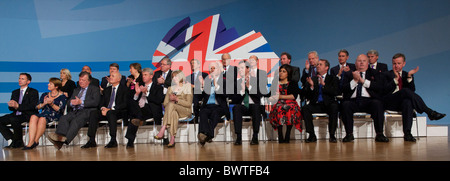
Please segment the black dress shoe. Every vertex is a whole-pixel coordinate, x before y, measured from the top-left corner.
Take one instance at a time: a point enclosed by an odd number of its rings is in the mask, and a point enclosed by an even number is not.
[[[258,145],[259,143],[258,139],[256,138],[252,138],[252,141],[251,139],[250,145]]]
[[[406,134],[404,137],[404,141],[416,142],[416,140],[413,136],[412,134]]]
[[[315,134],[310,134],[308,138],[308,139],[305,140],[306,143],[317,142],[317,138]]]
[[[386,138],[384,134],[377,134],[375,140],[377,142],[389,142],[389,139],[387,137]]]
[[[126,146],[126,148],[134,148],[134,143],[129,141]]]
[[[428,115],[429,119],[433,121],[435,120],[439,120],[446,116],[446,114],[439,113],[435,111],[432,111],[430,115]]]
[[[337,143],[337,140],[335,136],[333,134],[331,137],[330,135],[329,142],[336,143]]]
[[[235,145],[242,145],[242,139],[241,138],[237,138],[234,144]]]
[[[84,145],[80,147],[83,148],[88,148],[97,147],[97,145],[95,141],[89,141]]]
[[[33,149],[39,145],[39,143],[38,142],[34,142],[30,147],[26,146],[23,147],[22,150],[29,150]]]
[[[343,138],[342,142],[351,142],[355,139],[354,138],[353,134],[348,134]]]
[[[104,147],[107,148],[114,148],[118,146],[117,142],[115,141],[111,141]]]

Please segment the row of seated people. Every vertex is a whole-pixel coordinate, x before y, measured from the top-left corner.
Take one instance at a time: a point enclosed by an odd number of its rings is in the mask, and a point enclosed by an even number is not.
[[[8,104],[13,113],[2,117],[0,121],[0,130],[6,139],[12,139],[11,147],[23,146],[22,137],[15,133],[21,133],[20,123],[30,120],[30,141],[24,149],[31,149],[37,146],[39,138],[43,133],[47,121],[60,119],[56,133],[48,135],[50,140],[59,150],[64,144],[69,144],[77,134],[80,128],[89,122],[88,135],[91,139],[82,148],[95,147],[95,132],[98,126],[98,120],[105,119],[109,120],[111,140],[105,147],[117,147],[116,134],[116,121],[120,118],[128,118],[132,121],[127,130],[128,147],[132,147],[138,127],[149,117],[159,122],[163,119],[163,125],[156,139],[161,139],[167,128],[171,136],[169,147],[174,146],[178,118],[190,115],[192,103],[195,117],[205,121],[199,121],[199,140],[202,145],[214,138],[214,128],[224,115],[230,117],[227,99],[231,100],[235,130],[237,137],[235,144],[241,145],[242,115],[252,116],[253,134],[251,144],[258,144],[258,136],[261,117],[264,111],[261,107],[261,97],[267,97],[273,105],[269,116],[270,122],[274,129],[281,129],[283,125],[287,125],[286,137],[279,130],[279,142],[289,142],[290,130],[293,126],[302,131],[301,119],[305,120],[306,132],[310,134],[306,142],[316,142],[316,138],[312,123],[312,113],[323,112],[329,114],[329,123],[330,141],[336,142],[335,133],[339,110],[342,116],[347,135],[343,140],[344,142],[353,141],[353,112],[364,111],[370,113],[375,124],[376,141],[389,141],[383,134],[384,109],[402,111],[404,125],[405,141],[415,141],[410,132],[412,123],[413,109],[419,113],[426,112],[431,120],[439,120],[446,115],[429,109],[418,95],[414,93],[413,75],[419,68],[403,73],[402,69],[406,61],[404,55],[396,54],[393,58],[393,71],[375,70],[383,65],[379,63],[369,67],[369,59],[378,58],[378,53],[373,51],[357,56],[356,65],[347,63],[348,53],[345,49],[338,53],[340,64],[330,70],[331,75],[327,75],[330,66],[327,60],[319,59],[317,52],[310,52],[300,80],[300,68],[289,65],[292,57],[287,53],[282,53],[280,61],[282,65],[276,73],[270,92],[267,94],[267,71],[257,69],[258,61],[257,56],[252,56],[246,61],[239,62],[237,67],[231,66],[229,62],[231,58],[229,54],[224,54],[221,62],[214,62],[209,65],[210,74],[199,73],[200,60],[191,60],[192,75],[185,77],[182,71],[170,71],[171,62],[168,57],[160,61],[161,70],[154,73],[149,67],[140,72],[140,65],[130,65],[130,73],[135,75],[124,82],[124,77],[117,71],[112,71],[110,76],[105,78],[110,86],[99,88],[88,71],[80,72],[78,86],[71,94],[60,90],[61,82],[58,78],[49,79],[49,93],[44,93],[39,102],[37,90],[27,87],[31,80],[31,75],[24,73],[20,75],[19,82],[21,88],[14,91]],[[301,110],[296,100],[299,94],[310,102]],[[61,116],[61,108],[65,107],[67,97],[68,114]],[[343,94],[343,100],[340,106],[336,99],[338,94]],[[14,134],[5,126],[10,123],[14,129]],[[298,80],[302,81],[303,89],[298,89]],[[164,117],[162,111],[163,107],[165,110]],[[403,77],[404,81],[397,77]],[[43,110],[38,114],[39,109]]]

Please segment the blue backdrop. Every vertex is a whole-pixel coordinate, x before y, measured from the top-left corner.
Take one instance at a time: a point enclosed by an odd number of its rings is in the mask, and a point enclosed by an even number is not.
[[[224,0],[218,1],[196,0],[186,1],[182,0],[162,1],[140,0],[38,0],[32,1],[0,0],[0,114],[8,113],[7,103],[10,98],[10,92],[18,87],[18,76],[20,72],[29,72],[34,77],[30,86],[36,88],[41,92],[47,91],[48,77],[59,77],[60,68],[68,68],[76,78],[84,64],[92,67],[94,77],[99,78],[108,74],[109,63],[118,62],[123,75],[129,75],[128,69],[129,63],[138,62],[145,67],[152,67],[151,58],[158,44],[169,29],[182,19],[189,16],[194,24],[214,14],[220,14],[227,28],[235,27],[240,36],[252,30],[262,33],[277,55],[284,51],[292,53],[294,65],[303,68],[308,52],[312,50],[318,51],[320,58],[328,59],[334,67],[337,63],[337,52],[345,47],[350,53],[350,62],[354,62],[356,55],[366,53],[370,48],[380,51],[380,62],[387,63],[391,69],[391,57],[398,52],[406,54],[407,60],[406,71],[419,65],[420,69],[416,76],[417,91],[431,108],[444,113],[450,113],[449,98],[450,79],[446,71],[449,67],[450,47],[450,1],[446,0],[423,1],[419,0],[384,0],[370,1],[348,0],[339,1],[325,0],[321,1],[299,0],[291,1],[253,0]],[[450,117],[437,122],[427,122],[431,124],[450,124]]]

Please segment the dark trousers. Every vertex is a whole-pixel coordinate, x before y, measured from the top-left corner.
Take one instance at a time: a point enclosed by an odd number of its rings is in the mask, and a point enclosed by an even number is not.
[[[83,109],[81,110],[77,110],[70,112],[67,114],[60,117],[56,131],[56,133],[62,135],[66,137],[66,144],[69,144],[77,135],[79,130],[86,124],[90,117],[90,113],[96,109]]]
[[[302,113],[305,122],[306,132],[310,134],[315,134],[313,120],[313,113],[327,113],[329,117],[329,122],[328,124],[329,134],[334,136],[337,128],[338,116],[339,106],[337,102],[334,102],[327,105],[323,103],[311,103],[307,105],[303,106],[302,110],[303,114]]]
[[[92,111],[89,118],[89,122],[88,135],[90,139],[95,139],[96,132],[98,128],[98,124],[100,120],[107,120],[108,122],[109,127],[110,131],[110,135],[112,140],[116,138],[117,128],[117,120],[120,119],[124,119],[124,122],[127,116],[127,111],[125,110],[111,110],[107,112],[106,116],[102,116],[101,110],[96,110]]]
[[[195,121],[193,122],[198,123],[199,114],[200,106],[201,106],[199,102],[199,101],[203,99],[203,95],[201,94],[194,94],[193,97],[193,107],[194,117],[195,115],[194,120]]]
[[[215,105],[211,104],[212,105],[207,105],[200,110],[199,130],[199,133],[203,133],[209,137],[214,139],[214,132],[215,128],[220,120],[222,119],[220,118],[226,114],[226,113],[219,105]]]
[[[153,118],[155,122],[155,124],[161,124],[162,118],[162,105],[152,104],[154,103],[145,104],[144,108],[139,108],[139,105],[137,108],[133,109],[133,113],[130,118],[133,119],[139,119],[144,121],[148,119]],[[127,138],[129,142],[134,142],[139,126],[137,126],[133,124],[128,124],[127,131],[125,138]]]
[[[0,131],[3,136],[6,140],[12,139],[13,142],[23,142],[22,136],[23,134],[22,126],[21,123],[29,121],[30,117],[29,115],[20,115],[18,116],[14,114],[8,114],[1,117],[0,118]],[[14,133],[6,126],[10,123],[13,129]]]
[[[345,128],[347,134],[352,134],[353,132],[353,127],[354,123],[353,114],[356,112],[365,112],[370,114],[372,119],[373,119],[374,123],[375,132],[378,134],[379,133],[383,133],[384,117],[384,107],[382,101],[376,99],[366,98],[361,99],[363,100],[358,100],[358,101],[354,99],[348,100],[342,102],[342,117]]]
[[[252,119],[253,134],[253,138],[258,138],[258,135],[262,117],[261,112],[260,105],[258,104],[250,104],[248,109],[244,105],[238,104],[236,104],[233,108],[233,118],[235,130],[235,134],[236,133],[238,138],[242,138],[242,126],[243,116],[247,116],[250,115]]]
[[[408,135],[411,131],[413,118],[414,114],[414,110],[415,110],[419,113],[428,112],[429,109],[424,102],[421,97],[411,90],[407,88],[403,88],[403,89],[393,94],[389,95],[385,97],[385,107],[387,110],[398,111],[402,111],[403,132]]]

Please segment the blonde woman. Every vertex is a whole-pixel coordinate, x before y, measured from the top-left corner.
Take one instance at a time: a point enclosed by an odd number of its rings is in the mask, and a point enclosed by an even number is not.
[[[65,96],[69,98],[72,94],[74,89],[76,88],[76,84],[75,83],[72,79],[71,72],[66,68],[64,68],[60,70],[61,87],[59,87],[62,92],[63,92]]]
[[[175,139],[176,133],[178,126],[178,122],[179,118],[191,116],[192,112],[192,103],[193,99],[192,88],[190,84],[185,81],[185,75],[181,70],[177,70],[172,73],[172,85],[169,87],[163,103],[165,110],[162,127],[159,132],[155,137],[155,139],[162,139],[167,128],[171,136],[170,141],[168,145],[169,148],[175,146]]]

